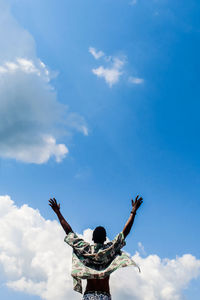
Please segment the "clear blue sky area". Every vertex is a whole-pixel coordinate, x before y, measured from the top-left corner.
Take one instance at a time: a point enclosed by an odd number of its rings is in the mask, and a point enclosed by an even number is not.
[[[0,163],[1,195],[8,194],[19,206],[25,203],[38,209],[45,218],[54,219],[54,215],[47,204],[50,197],[56,197],[61,204],[62,211],[74,230],[80,232],[87,228],[93,228],[100,224],[105,226],[110,238],[122,230],[131,208],[130,199],[138,194],[143,195],[144,203],[137,216],[132,234],[128,237],[126,249],[133,254],[138,248],[137,243],[141,241],[147,254],[156,254],[162,257],[174,258],[189,253],[199,258],[200,199],[200,141],[199,137],[200,127],[199,114],[200,108],[199,61],[200,45],[200,2],[196,0],[170,1],[152,1],[138,0],[137,4],[131,6],[128,0],[104,0],[98,1],[86,0],[60,1],[50,0],[11,0],[11,11],[21,26],[30,32],[35,40],[38,57],[52,70],[59,73],[51,82],[57,92],[59,101],[68,105],[69,109],[81,115],[86,121],[89,132],[88,137],[76,132],[72,137],[65,137],[60,140],[68,146],[70,152],[63,161],[58,163],[51,159],[45,164],[29,164],[1,158]],[[93,47],[109,56],[126,57],[123,72],[119,82],[110,87],[103,78],[98,78],[91,70],[102,64],[89,53],[89,47]],[[193,282],[186,297],[190,300],[198,299],[198,283]],[[133,84],[127,79],[131,76],[144,79],[141,84]]]

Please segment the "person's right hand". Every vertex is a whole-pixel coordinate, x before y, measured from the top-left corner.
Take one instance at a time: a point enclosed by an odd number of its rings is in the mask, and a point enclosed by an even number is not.
[[[49,204],[56,214],[57,213],[60,211],[60,204],[58,204],[55,198],[51,199],[50,197]]]

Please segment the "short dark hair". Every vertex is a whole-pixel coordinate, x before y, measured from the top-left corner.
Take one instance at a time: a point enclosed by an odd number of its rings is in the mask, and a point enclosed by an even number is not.
[[[95,243],[101,243],[103,244],[106,240],[106,231],[104,227],[100,226],[99,226],[95,228],[93,232],[93,236],[92,239],[94,242]]]

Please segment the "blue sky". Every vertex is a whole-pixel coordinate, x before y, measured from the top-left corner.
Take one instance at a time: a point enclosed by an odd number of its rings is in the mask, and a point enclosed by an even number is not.
[[[9,37],[14,36],[13,28],[18,26],[21,30],[17,31],[19,44],[15,50],[15,44],[9,43],[0,52],[0,65],[5,68],[5,62],[15,61],[19,56],[36,63],[27,76],[37,76],[36,61],[40,59],[51,73],[44,83],[40,100],[40,82],[21,80],[25,87],[32,87],[32,95],[37,88],[37,104],[40,109],[39,118],[43,121],[42,125],[34,117],[30,127],[36,121],[45,133],[50,131],[59,143],[66,146],[59,152],[57,162],[51,153],[45,161],[38,161],[42,148],[36,148],[36,159],[32,152],[35,145],[40,143],[38,129],[25,131],[23,136],[27,142],[12,144],[12,152],[6,139],[3,139],[2,148],[0,161],[1,195],[9,195],[17,206],[27,204],[34,209],[38,209],[44,218],[52,220],[56,218],[46,203],[49,198],[55,196],[61,204],[62,211],[74,230],[81,233],[86,228],[93,228],[102,223],[106,228],[110,239],[122,229],[130,211],[130,199],[138,194],[143,195],[144,203],[138,214],[133,232],[127,240],[126,250],[133,254],[138,248],[138,242],[142,243],[147,255],[155,254],[162,258],[172,259],[189,253],[199,259],[199,228],[200,224],[199,183],[200,164],[199,155],[200,146],[199,137],[200,126],[199,117],[200,104],[199,99],[199,41],[200,23],[199,12],[200,4],[196,1],[137,1],[114,0],[86,1],[23,0],[10,2],[10,14],[17,25],[7,23],[5,31]],[[191,283],[184,297],[189,300],[196,300],[199,292],[199,280]],[[5,298],[16,299],[18,294],[5,288]],[[94,48],[95,53],[102,53],[97,60],[89,51],[90,47]],[[18,119],[15,126],[22,126],[19,132],[23,131],[23,116]],[[20,299],[35,299],[34,296],[28,296],[20,293]],[[25,73],[21,62],[14,68]],[[19,109],[23,110],[27,102],[19,102]],[[118,78],[104,77],[115,73]],[[18,91],[18,80],[12,89]],[[2,129],[2,136],[7,135],[6,130]],[[24,29],[28,32],[29,38],[25,37]],[[12,138],[19,135],[9,132]],[[17,100],[23,98],[23,90]],[[49,98],[53,99],[52,104],[48,105]],[[54,87],[53,93],[48,86]],[[42,104],[44,95],[46,103]],[[1,18],[5,15],[2,9]],[[6,157],[8,151],[11,157]],[[19,148],[21,152],[16,156]]]

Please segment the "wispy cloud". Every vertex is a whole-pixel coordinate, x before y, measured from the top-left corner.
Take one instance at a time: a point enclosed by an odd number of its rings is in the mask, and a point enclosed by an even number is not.
[[[98,59],[104,56],[104,52],[102,51],[97,51],[94,47],[90,47],[89,50],[89,51],[93,56],[95,59]]]
[[[135,77],[130,76],[129,79],[129,81],[130,83],[138,85],[144,83],[144,79],[143,78]]]
[[[70,113],[65,106],[58,101],[56,91],[52,85],[51,80],[55,73],[50,72],[46,65],[37,56],[35,49],[35,43],[33,37],[21,27],[11,14],[7,2],[2,0],[0,3],[0,16],[1,22],[0,41],[2,41],[0,51],[0,149],[0,157],[16,159],[23,162],[40,164],[46,162],[53,156],[58,163],[67,155],[68,149],[65,143],[58,143],[58,139],[62,139],[62,132],[69,133],[73,130],[78,130],[87,135],[87,128],[83,118],[79,117],[78,114]],[[67,124],[66,119],[70,120]]]
[[[16,206],[9,196],[0,196],[0,275],[4,276],[7,286],[12,289],[21,292],[39,296],[41,299],[50,300],[80,299],[80,295],[72,291],[72,279],[70,274],[72,249],[64,242],[64,232],[58,222],[44,219],[38,211],[26,205],[19,207]],[[140,300],[146,299],[155,300],[180,300],[182,292],[187,287],[191,280],[200,276],[200,260],[189,254],[184,255],[173,259],[166,258],[162,259],[157,255],[149,255],[144,258],[137,253],[133,257],[141,269],[141,273],[137,272],[134,268],[125,268],[113,273],[111,277],[111,286],[113,293],[113,298],[117,300],[131,299]],[[92,233],[92,229],[86,229],[83,234],[84,239],[91,242]]]
[[[103,51],[96,51],[96,49],[90,46],[89,51],[96,59],[103,57],[103,64],[96,68],[93,68],[92,71],[97,77],[103,78],[110,87],[119,82],[120,77],[123,73],[123,68],[126,60],[125,56],[121,57],[117,56],[106,56]]]
[[[146,255],[146,254],[143,244],[140,242],[138,242],[138,245],[139,251],[142,255]]]
[[[93,68],[91,72],[100,78],[103,78],[107,84],[111,87],[119,82],[123,74],[123,76],[127,82],[127,79],[129,83],[137,85],[142,85],[140,84],[144,83],[144,79],[139,77],[129,76],[128,75],[124,68],[126,61],[127,63],[127,58],[125,55],[117,56],[108,56],[102,51],[97,51],[94,47],[90,47],[89,49],[89,53],[91,53],[96,60],[101,58],[101,65],[96,68]]]

